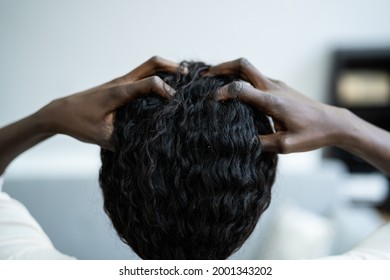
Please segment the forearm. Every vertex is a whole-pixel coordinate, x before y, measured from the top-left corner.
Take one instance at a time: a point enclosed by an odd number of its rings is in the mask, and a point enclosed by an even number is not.
[[[363,120],[347,110],[343,110],[344,119],[339,121],[344,122],[344,127],[340,134],[338,141],[337,146],[363,159],[384,173],[385,175],[390,176],[390,133]]]
[[[43,122],[43,121],[37,112],[17,122],[11,124],[7,126],[0,129],[0,175],[2,175],[7,167],[13,159],[25,151],[37,144],[53,135],[53,134],[45,132]]]

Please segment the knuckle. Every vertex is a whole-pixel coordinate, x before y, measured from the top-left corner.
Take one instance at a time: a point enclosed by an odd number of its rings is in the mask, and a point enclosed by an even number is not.
[[[278,89],[281,88],[285,88],[286,86],[286,84],[282,81],[273,79],[269,79],[270,83],[271,82],[269,86],[270,88],[274,88]]]
[[[278,152],[278,153],[283,154],[287,154],[291,153],[291,144],[288,138],[289,137],[284,137],[277,139],[276,144],[276,148]]]
[[[268,104],[269,106],[277,109],[282,108],[283,108],[283,106],[282,101],[280,97],[273,94],[269,94],[267,95],[268,97]]]
[[[160,85],[162,83],[162,79],[158,76],[155,75],[150,77],[149,76],[148,80],[150,84],[156,86],[156,85]]]
[[[274,84],[275,83],[279,86],[285,86],[286,84],[282,81],[278,80],[274,80]]]
[[[281,154],[285,154],[287,153],[287,149],[285,143],[283,139],[278,139],[276,142],[276,148],[277,152]]]
[[[243,83],[242,83],[238,81],[233,81],[235,82],[230,83],[227,87],[228,94],[231,96],[238,97],[238,95],[242,92],[244,87]]]
[[[250,65],[251,65],[251,64],[248,59],[241,57],[243,58],[239,58],[237,61],[237,64],[239,69],[242,70],[246,68]]]
[[[149,60],[149,62],[155,65],[156,65],[160,64],[162,59],[159,56],[155,55],[156,56],[152,56]]]

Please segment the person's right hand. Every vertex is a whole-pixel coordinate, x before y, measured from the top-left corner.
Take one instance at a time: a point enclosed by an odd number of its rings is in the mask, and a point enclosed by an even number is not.
[[[104,84],[85,91],[55,100],[44,107],[37,114],[45,125],[45,132],[52,134],[60,133],[71,136],[81,141],[96,144],[105,149],[114,150],[112,135],[114,128],[114,116],[117,109],[122,106],[141,96],[153,93],[165,99],[171,99],[175,91],[159,78],[156,73],[160,71],[170,72],[185,71],[179,64],[170,61],[159,57],[153,57],[125,75]]]
[[[261,74],[248,60],[242,58],[232,61],[223,63],[210,68],[205,74],[205,76],[218,75],[234,75],[245,81],[250,82],[253,86],[243,82],[234,82],[225,86],[220,88],[217,95],[217,100],[225,100],[237,98],[255,109],[263,112],[272,118],[276,133],[268,135],[259,135],[264,150],[272,152],[283,153],[303,152],[316,149],[324,146],[340,144],[339,141],[344,141],[340,135],[343,129],[340,119],[344,117],[346,110],[320,103],[310,99],[292,89],[282,82],[270,79]]]

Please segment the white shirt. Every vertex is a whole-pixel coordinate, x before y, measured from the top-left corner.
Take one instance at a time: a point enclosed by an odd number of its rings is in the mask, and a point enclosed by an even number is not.
[[[331,256],[321,259],[326,260],[390,260],[390,222],[378,229],[371,235],[353,249],[341,255],[337,256]]]
[[[2,191],[3,178],[0,177],[0,259],[44,259],[46,260],[51,259],[62,260],[75,258],[63,254],[56,249],[37,221],[33,218],[25,206]]]
[[[25,206],[2,191],[3,178],[0,177],[0,259],[55,259],[59,260],[64,259],[75,259],[59,252],[53,245],[49,238],[35,219],[31,215]],[[336,260],[381,259],[390,259],[390,222],[379,229],[359,245],[352,250],[342,255],[323,258],[322,259]]]

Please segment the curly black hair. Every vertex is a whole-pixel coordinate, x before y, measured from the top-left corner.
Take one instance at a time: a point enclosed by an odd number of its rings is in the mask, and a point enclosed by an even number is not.
[[[115,152],[102,149],[101,154],[102,165],[99,179],[104,198],[104,207],[122,241],[128,244],[142,259],[225,259],[241,246],[254,229],[260,216],[269,206],[277,162],[277,155],[263,151],[257,135],[273,133],[269,118],[237,100],[215,101],[216,89],[238,79],[232,76],[221,76],[203,77],[201,73],[211,67],[201,62],[182,62],[189,70],[189,74],[171,73],[158,73],[159,77],[176,90],[176,94],[172,100],[165,100],[154,94],[138,99],[119,109],[116,114],[114,137]]]

